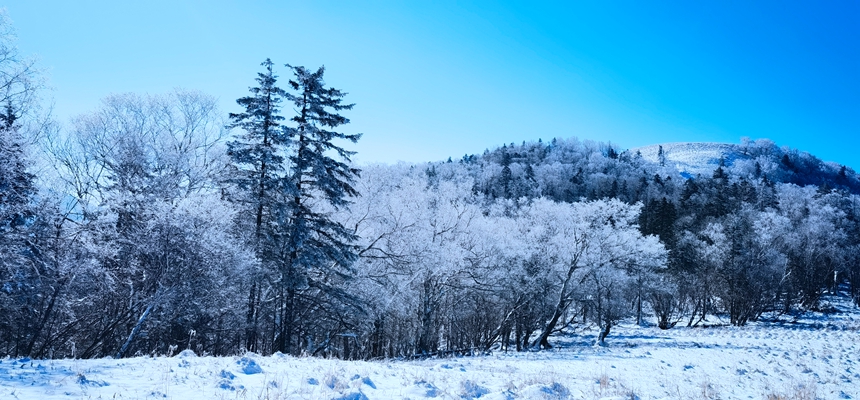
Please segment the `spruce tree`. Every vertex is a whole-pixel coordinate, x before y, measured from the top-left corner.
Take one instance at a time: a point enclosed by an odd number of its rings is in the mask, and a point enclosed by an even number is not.
[[[0,232],[11,232],[22,226],[30,212],[28,208],[30,197],[35,191],[33,183],[34,176],[26,171],[27,165],[24,140],[18,131],[16,123],[17,118],[11,105],[7,105],[5,112],[0,115]]]
[[[267,58],[262,64],[264,72],[259,73],[256,79],[258,86],[249,88],[252,95],[238,99],[237,103],[245,108],[244,113],[230,113],[230,128],[240,128],[243,132],[235,141],[228,143],[230,157],[236,170],[234,181],[243,192],[239,199],[253,212],[254,245],[259,259],[265,265],[272,257],[265,244],[266,229],[270,226],[272,210],[277,201],[276,191],[280,188],[285,169],[283,153],[288,149],[289,139],[282,124],[285,119],[280,113],[280,105],[287,93],[277,86],[277,78],[273,70],[273,62]],[[253,279],[248,301],[245,348],[250,351],[258,351],[259,332],[257,327],[260,316],[261,289],[257,280]]]
[[[272,192],[278,185],[279,174],[284,170],[282,151],[287,147],[289,141],[283,130],[282,122],[285,118],[280,115],[280,104],[286,95],[285,91],[276,86],[277,78],[273,71],[273,62],[267,58],[261,65],[265,68],[265,72],[258,73],[256,80],[260,86],[249,88],[252,95],[238,99],[237,103],[245,108],[245,112],[230,114],[231,128],[240,128],[245,132],[237,140],[228,144],[230,157],[235,165],[240,167],[240,173],[236,180],[242,188],[250,193],[249,200],[253,206],[255,235],[259,239],[262,234],[264,216],[272,202]]]
[[[334,88],[327,88],[323,79],[324,67],[312,72],[303,67],[287,65],[295,75],[289,84],[294,93],[287,93],[286,98],[293,103],[296,114],[290,119],[295,125],[286,129],[291,145],[289,153],[289,168],[282,189],[288,200],[278,206],[276,223],[285,228],[285,247],[281,249],[280,273],[282,310],[275,348],[285,353],[295,353],[294,339],[298,339],[297,324],[304,322],[322,323],[329,316],[304,314],[305,318],[300,321],[298,316],[301,312],[317,308],[312,304],[324,303],[342,305],[347,297],[339,284],[350,277],[352,264],[357,257],[353,243],[358,237],[330,216],[326,209],[344,207],[349,204],[349,198],[358,195],[352,184],[360,171],[349,165],[350,157],[356,153],[338,146],[334,141],[340,139],[355,143],[362,135],[340,133],[333,129],[350,122],[339,111],[352,109],[353,104],[343,104],[344,92]],[[312,329],[326,329],[317,326],[303,329],[305,335],[313,334]],[[308,352],[313,353],[322,348],[311,348],[312,340],[308,340]],[[328,204],[321,207],[320,200]]]
[[[501,188],[501,197],[505,198],[509,198],[513,197],[511,191],[511,186],[513,179],[512,171],[510,167],[511,161],[511,156],[508,151],[503,151],[501,163],[502,167],[501,175],[499,180]]]
[[[7,262],[11,265],[23,263],[22,254],[24,243],[26,239],[25,229],[28,218],[32,217],[31,199],[35,192],[34,181],[35,177],[27,171],[28,162],[25,149],[26,144],[18,129],[16,115],[11,105],[7,105],[6,110],[0,116],[0,266]]]
[[[33,216],[32,199],[35,192],[34,176],[27,171],[28,164],[24,139],[18,130],[15,111],[8,105],[4,113],[0,115],[0,316],[0,342],[14,343],[14,347],[8,351],[14,356],[27,353],[26,345],[32,322],[35,318],[33,314],[33,305],[38,299],[38,272],[34,274],[34,256],[30,244],[28,228]]]

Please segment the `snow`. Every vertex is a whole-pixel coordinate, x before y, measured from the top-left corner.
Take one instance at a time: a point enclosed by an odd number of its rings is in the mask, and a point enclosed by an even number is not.
[[[629,150],[631,154],[640,153],[645,160],[656,163],[660,162],[658,155],[660,147],[662,146],[667,166],[674,166],[684,176],[691,177],[699,174],[710,176],[719,164],[721,158],[728,166],[732,165],[737,158],[744,157],[738,150],[739,145],[723,143],[697,142],[681,142],[679,143],[667,143],[636,148]]]
[[[553,340],[554,350],[522,353],[497,351],[488,356],[419,360],[344,361],[277,354],[265,357],[254,354],[232,357],[199,356],[188,350],[172,356],[85,360],[58,360],[0,359],[0,399],[293,399],[384,399],[397,398],[566,399],[659,399],[700,398],[760,399],[770,395],[783,395],[789,398],[860,399],[860,312],[843,302],[833,302],[842,312],[835,314],[808,313],[794,322],[789,318],[741,327],[726,326],[716,317],[709,318],[710,327],[662,329],[625,324],[613,330],[605,347],[593,346],[596,330],[584,330]]]

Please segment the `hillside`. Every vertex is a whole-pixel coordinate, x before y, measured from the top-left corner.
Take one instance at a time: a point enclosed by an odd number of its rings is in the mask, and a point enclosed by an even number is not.
[[[765,177],[774,182],[791,183],[802,186],[811,185],[847,190],[853,193],[860,193],[860,181],[857,174],[851,168],[836,163],[826,162],[807,152],[780,146],[766,139],[752,141],[746,140],[739,144],[700,142],[688,142],[656,144],[627,150],[629,154],[639,154],[645,160],[652,163],[676,169],[683,177],[710,176],[721,163],[726,167],[726,172],[736,177],[754,179]]]
[[[630,153],[640,153],[643,159],[653,163],[662,164],[675,167],[683,176],[688,177],[699,175],[710,175],[722,162],[727,166],[732,166],[737,159],[748,160],[749,156],[742,153],[738,145],[723,143],[693,142],[685,142],[681,143],[672,143],[658,144],[630,149]]]

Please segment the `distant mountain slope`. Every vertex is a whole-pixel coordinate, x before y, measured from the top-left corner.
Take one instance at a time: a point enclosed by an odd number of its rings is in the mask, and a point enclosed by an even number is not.
[[[755,179],[763,177],[775,182],[792,183],[803,186],[813,185],[839,189],[846,189],[854,193],[860,193],[860,179],[852,169],[836,163],[822,161],[810,153],[786,147],[780,147],[768,139],[746,140],[739,144],[696,142],[668,143],[651,145],[628,150],[629,154],[640,154],[643,160],[668,167],[675,167],[682,176],[689,178],[697,175],[711,176],[722,160],[730,176]]]
[[[675,166],[683,176],[690,177],[698,174],[710,175],[719,165],[722,159],[726,166],[732,166],[736,159],[750,159],[749,155],[742,153],[739,145],[723,143],[693,142],[683,142],[681,143],[672,143],[658,144],[631,149],[629,153],[639,152],[644,160],[651,162],[668,166]],[[662,161],[660,153],[662,149]]]
[[[642,193],[642,175],[651,180],[659,174],[662,180],[672,177],[674,169],[680,178],[711,178],[722,161],[725,166],[724,171],[732,180],[767,181],[775,183],[789,183],[801,186],[818,186],[823,190],[838,189],[860,194],[860,176],[851,168],[835,163],[824,161],[807,152],[778,145],[769,139],[743,140],[738,144],[703,142],[688,142],[656,144],[622,151],[609,143],[556,138],[549,142],[524,142],[520,145],[512,143],[487,151],[482,155],[464,156],[462,162],[483,165],[475,177],[483,186],[483,191],[498,196],[515,198],[537,193],[564,201],[574,201],[582,197],[590,198],[613,197],[625,191],[629,194],[623,200],[635,202]]]

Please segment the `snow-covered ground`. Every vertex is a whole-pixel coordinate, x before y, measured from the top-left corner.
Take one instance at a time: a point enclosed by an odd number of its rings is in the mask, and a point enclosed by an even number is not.
[[[665,161],[667,166],[674,166],[679,172],[688,177],[700,174],[710,176],[719,164],[721,159],[729,166],[733,164],[736,159],[743,156],[738,150],[738,145],[723,143],[695,142],[682,142],[678,143],[667,143],[656,145],[651,145],[638,148],[630,149],[631,153],[639,152],[644,159],[656,163],[660,163],[659,151],[662,146]]]
[[[716,326],[693,328],[680,327],[664,331],[651,327],[621,326],[610,334],[608,347],[593,347],[594,332],[586,331],[555,340],[558,346],[552,351],[521,353],[496,352],[489,356],[405,361],[393,360],[366,362],[280,356],[202,357],[186,351],[172,357],[83,360],[54,360],[0,359],[0,399],[379,399],[469,398],[494,399],[653,399],[815,399],[860,398],[860,312],[840,301],[840,314],[807,314],[795,322],[758,322],[745,327]]]

